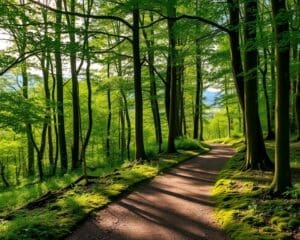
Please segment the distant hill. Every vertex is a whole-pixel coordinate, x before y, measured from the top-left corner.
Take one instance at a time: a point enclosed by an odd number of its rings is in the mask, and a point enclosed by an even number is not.
[[[215,102],[216,97],[219,95],[219,91],[216,89],[211,89],[209,88],[205,90],[203,94],[204,94],[204,103],[207,105],[213,105]]]

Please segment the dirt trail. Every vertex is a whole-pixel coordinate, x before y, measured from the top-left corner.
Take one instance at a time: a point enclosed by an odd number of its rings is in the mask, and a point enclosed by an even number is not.
[[[196,157],[181,164],[167,173],[139,186],[134,192],[111,204],[106,208],[98,212],[95,216],[88,219],[66,239],[69,240],[172,240],[199,240],[203,239],[220,240],[227,239],[226,235],[217,226],[213,214],[213,203],[210,198],[212,188],[216,175],[228,158],[233,154],[233,150],[223,145],[213,145],[213,149],[209,153]]]

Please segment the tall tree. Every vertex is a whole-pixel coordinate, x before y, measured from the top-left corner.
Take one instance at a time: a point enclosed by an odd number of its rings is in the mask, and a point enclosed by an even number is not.
[[[262,130],[258,112],[258,96],[257,91],[258,85],[257,81],[258,57],[258,52],[256,42],[257,13],[258,9],[257,4],[257,0],[247,0],[244,5],[245,17],[244,35],[245,47],[245,65],[244,69],[245,71],[244,95],[246,132],[246,156],[245,169],[271,169],[273,165],[268,156],[265,148],[265,144],[263,138]]]
[[[277,71],[276,88],[275,123],[275,133],[276,137],[275,142],[275,172],[272,184],[271,185],[271,191],[276,194],[281,194],[291,186],[291,178],[289,156],[289,107],[290,85],[290,75],[289,71],[290,65],[290,52],[289,29],[288,13],[286,7],[286,0],[272,0],[272,10],[275,27],[276,64]]]
[[[140,30],[139,24],[140,14],[139,7],[138,3],[134,3],[132,14],[133,16],[133,24],[132,26],[133,38],[132,42],[133,46],[133,52],[134,74],[134,81],[135,103],[135,149],[136,153],[135,154],[135,158],[139,160],[147,158],[145,151],[144,145],[143,126],[143,102],[142,87],[141,70],[140,47],[140,38],[139,34]]]
[[[177,113],[178,109],[176,109],[177,103],[177,80],[176,57],[176,39],[175,28],[176,20],[174,19],[176,16],[176,0],[168,0],[167,4],[168,16],[170,17],[168,21],[169,55],[168,60],[170,65],[169,72],[170,91],[165,93],[170,95],[169,109],[169,114],[168,125],[169,129],[168,138],[167,152],[170,153],[176,152],[175,141],[177,130],[176,132]]]
[[[61,47],[61,39],[62,19],[62,15],[60,12],[56,12],[55,33],[55,60],[56,74],[57,106],[57,110],[58,114],[57,118],[58,130],[59,150],[61,163],[61,170],[63,173],[67,171],[68,167],[67,151],[65,131],[64,110],[64,93],[63,74],[62,70]],[[62,0],[56,0],[56,6],[57,10],[62,11]]]
[[[161,153],[162,137],[161,122],[160,117],[158,100],[157,89],[156,85],[157,85],[156,81],[154,65],[155,63],[155,53],[154,49],[155,45],[154,38],[155,38],[154,33],[154,29],[155,28],[151,27],[149,37],[145,29],[144,28],[142,29],[143,33],[143,34],[147,48],[148,67],[150,82],[150,95],[151,107],[154,123],[155,133],[156,139],[156,143],[158,146],[159,153],[160,151]],[[150,13],[150,20],[152,24],[154,21],[153,13]]]
[[[297,141],[300,141],[300,42],[299,38],[297,38],[296,49],[296,53],[297,71],[297,77],[296,75],[297,80],[296,85],[295,103],[295,107],[297,126],[297,138],[296,136]],[[296,19],[297,23],[295,31],[299,33],[300,29],[300,0],[297,0],[296,4]]]
[[[72,89],[72,105],[73,119],[72,117],[73,125],[73,143],[71,148],[72,150],[72,169],[77,169],[80,165],[79,161],[80,133],[80,109],[79,94],[78,81],[77,58],[77,49],[75,29],[76,28],[75,15],[66,15],[67,22],[68,26],[68,31],[70,43],[69,42],[70,60],[71,71]],[[73,13],[75,12],[75,7],[76,5],[75,0],[70,0],[70,12]],[[64,7],[67,12],[68,10],[67,0],[64,0]]]

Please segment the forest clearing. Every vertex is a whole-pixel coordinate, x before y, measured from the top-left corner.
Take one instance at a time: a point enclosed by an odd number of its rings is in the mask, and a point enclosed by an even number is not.
[[[177,239],[212,239],[255,240],[300,239],[300,0],[228,0],[224,1],[204,0],[0,0],[0,240],[107,239]]]

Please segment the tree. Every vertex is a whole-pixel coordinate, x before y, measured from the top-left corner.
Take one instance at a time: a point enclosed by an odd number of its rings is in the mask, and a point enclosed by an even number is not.
[[[286,7],[286,0],[272,0],[272,10],[275,27],[275,36],[276,58],[277,77],[276,82],[276,97],[275,120],[275,171],[272,184],[271,185],[271,192],[275,194],[280,194],[287,190],[291,185],[291,178],[289,156],[289,105],[290,83],[290,75],[289,71],[290,65],[290,51],[289,30],[288,13]]]
[[[244,68],[245,72],[244,93],[246,136],[246,160],[244,168],[247,169],[272,169],[273,165],[266,152],[265,146],[263,138],[261,125],[258,112],[257,78],[258,60],[258,52],[256,44],[256,25],[258,9],[257,6],[257,0],[247,0],[245,3],[245,24],[244,28],[245,54],[245,64]]]
[[[176,125],[178,114],[177,116],[178,109],[176,109],[177,105],[177,73],[176,64],[177,64],[176,41],[175,28],[176,20],[173,18],[176,17],[176,1],[172,0],[168,0],[167,7],[169,17],[168,22],[169,54],[168,58],[169,64],[169,74],[170,91],[165,93],[170,95],[169,109],[168,120],[168,125],[169,129],[168,138],[167,152],[172,153],[176,152],[175,141],[177,130],[177,123]]]
[[[57,101],[57,110],[58,114],[57,118],[58,130],[59,150],[61,163],[61,170],[64,174],[68,169],[68,164],[67,151],[65,131],[64,114],[64,93],[63,74],[62,70],[61,49],[61,36],[62,18],[62,14],[59,12],[56,12],[55,33],[55,56],[56,78]],[[56,0],[56,8],[60,11],[62,10],[62,0]]]
[[[132,13],[133,19],[132,31],[133,35],[132,43],[134,70],[134,82],[135,104],[135,147],[135,157],[137,160],[146,159],[147,157],[145,151],[144,145],[143,128],[143,104],[142,87],[141,70],[140,47],[139,25],[140,13],[138,4],[134,4]]]
[[[150,95],[151,107],[154,123],[155,133],[156,139],[156,143],[158,146],[158,151],[161,152],[162,138],[161,122],[160,118],[159,107],[156,83],[155,68],[154,69],[155,59],[155,53],[154,48],[155,44],[154,39],[155,38],[154,33],[154,29],[155,28],[151,27],[149,36],[149,38],[145,28],[142,29],[143,34],[147,48],[148,67],[150,82]],[[153,16],[153,13],[150,13],[150,18],[152,24],[154,20]]]

